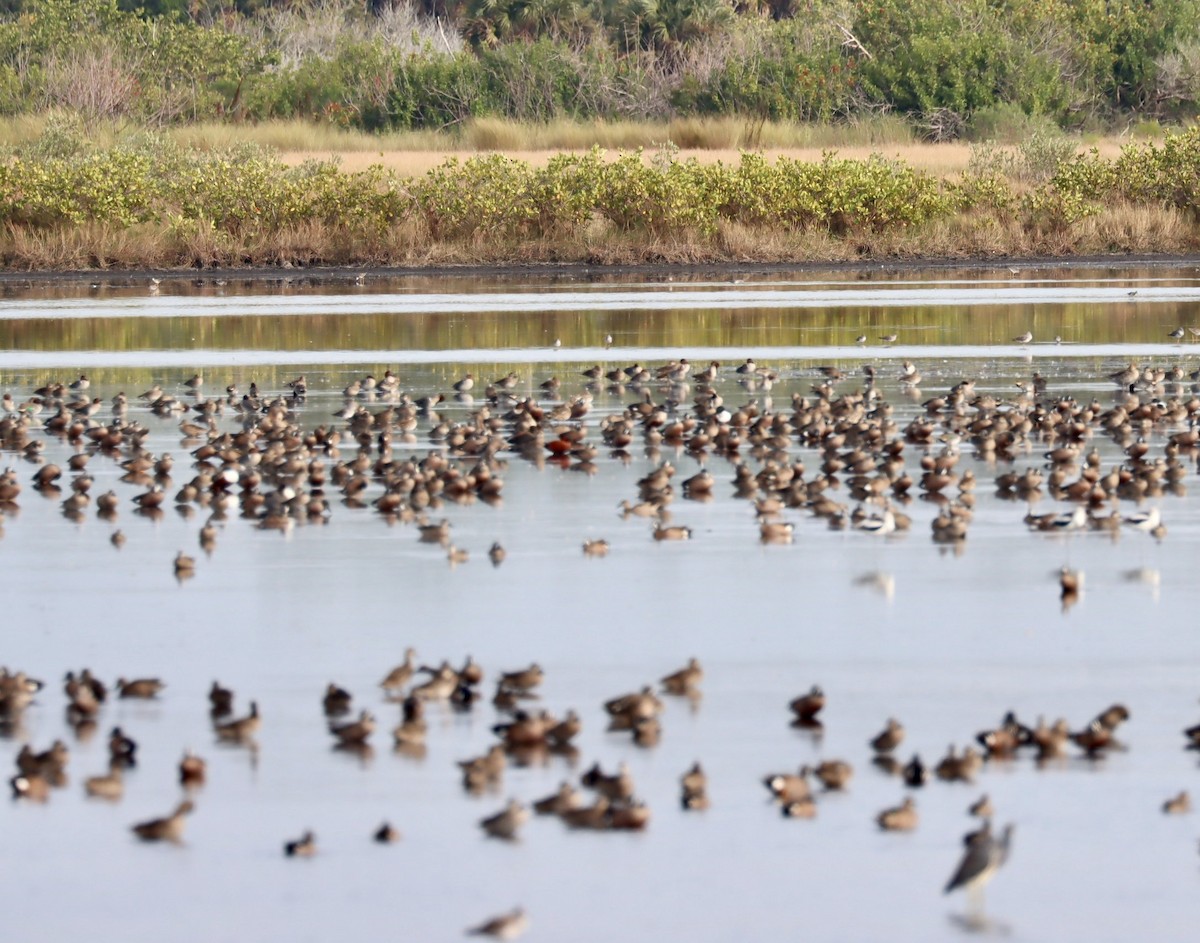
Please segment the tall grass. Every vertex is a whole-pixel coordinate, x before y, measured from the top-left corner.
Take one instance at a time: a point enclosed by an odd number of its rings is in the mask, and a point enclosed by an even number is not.
[[[276,120],[254,124],[207,122],[179,126],[166,132],[181,146],[207,151],[250,142],[282,152],[338,153],[408,151],[530,151],[587,150],[596,145],[611,150],[650,148],[668,143],[694,150],[819,149],[907,146],[917,142],[912,128],[899,117],[882,116],[860,121],[827,125],[768,122],[734,117],[684,118],[667,121],[581,121],[559,120],[540,125],[493,118],[478,118],[450,131],[401,131],[377,134],[304,120]],[[50,113],[0,117],[0,144],[19,145],[39,139],[45,130]],[[108,146],[129,129],[125,123],[95,122],[88,126],[88,138],[97,145]]]
[[[916,141],[914,131],[902,118],[879,116],[855,122],[834,124],[802,124],[790,122],[766,122],[751,118],[727,117],[678,118],[667,121],[556,121],[543,124],[518,123],[494,118],[480,118],[467,123],[458,135],[466,149],[502,151],[555,150],[585,150],[593,146],[609,149],[630,149],[672,143],[681,148],[705,150],[811,148],[906,144]]]
[[[452,137],[433,131],[396,132],[382,135],[338,127],[328,123],[317,123],[300,120],[277,120],[256,124],[201,123],[172,129],[168,135],[182,147],[204,151],[219,150],[233,145],[254,144],[281,152],[311,152],[328,154],[397,151],[436,151],[444,149]]]

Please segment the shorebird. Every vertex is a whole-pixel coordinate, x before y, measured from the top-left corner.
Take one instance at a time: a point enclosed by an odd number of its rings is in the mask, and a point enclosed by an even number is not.
[[[1161,513],[1159,507],[1153,507],[1147,510],[1136,512],[1122,519],[1123,523],[1139,531],[1146,533],[1152,533],[1161,523]]]
[[[1170,332],[1167,336],[1177,340],[1182,339],[1185,335],[1185,328],[1181,326]]]
[[[854,529],[870,534],[882,536],[893,533],[896,529],[896,520],[893,511],[886,509],[881,517],[867,517],[857,523]]]
[[[970,894],[982,888],[1006,861],[1010,850],[1011,839],[1014,829],[1012,824],[1007,825],[998,839],[991,834],[990,822],[985,822],[983,828],[967,837],[966,850],[957,868],[944,889],[944,893],[949,893],[960,887],[966,888]]]
[[[1027,331],[1020,335],[1012,338],[1012,342],[1022,345],[1027,345],[1032,341],[1033,335],[1031,331]]]

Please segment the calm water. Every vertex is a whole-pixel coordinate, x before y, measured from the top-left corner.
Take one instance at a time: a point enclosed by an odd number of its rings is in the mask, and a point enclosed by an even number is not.
[[[1200,506],[1191,494],[1159,498],[1168,536],[1032,535],[1021,522],[1027,505],[994,497],[996,474],[1042,464],[1039,448],[1008,466],[962,457],[979,478],[975,522],[958,552],[931,542],[932,502],[911,502],[912,532],[885,539],[838,531],[797,510],[795,544],[762,547],[751,503],[732,497],[730,463],[709,457],[718,485],[712,502],[674,501],[671,520],[695,529],[691,543],[655,543],[645,519],[621,520],[616,506],[663,457],[678,465],[677,486],[699,463],[668,448],[651,455],[639,442],[624,462],[602,448],[591,475],[508,456],[503,503],[439,507],[471,561],[454,567],[410,527],[334,502],[328,524],[265,533],[231,512],[209,558],[196,545],[206,513],[138,518],[113,461],[93,457],[94,495],[113,487],[125,500],[117,521],[69,521],[29,484],[37,466],[8,454],[25,488],[0,540],[6,624],[1,662],[49,682],[0,753],[69,740],[71,782],[46,804],[0,803],[4,884],[14,936],[55,940],[86,933],[137,940],[314,940],[385,933],[416,940],[457,940],[466,926],[522,903],[532,917],[528,940],[952,939],[971,932],[1015,940],[1190,939],[1200,872],[1194,816],[1164,817],[1159,806],[1198,775],[1179,730],[1200,720],[1197,556]],[[1103,377],[1131,361],[1198,367],[1200,344],[1167,338],[1175,326],[1200,326],[1200,277],[1190,270],[1046,270],[986,277],[941,272],[922,277],[653,282],[518,280],[200,282],[8,283],[0,307],[0,384],[20,401],[45,382],[89,373],[96,397],[176,385],[200,369],[213,396],[233,381],[275,392],[300,371],[309,378],[302,424],[333,423],[350,379],[391,368],[414,396],[444,391],[468,369],[484,379],[516,370],[525,395],[556,374],[564,396],[583,390],[583,366],[718,360],[727,366],[716,386],[727,402],[788,409],[830,363],[850,373],[871,362],[902,429],[923,399],[968,376],[1001,398],[1038,370],[1056,393],[1113,403],[1115,385]],[[497,715],[488,703],[466,715],[432,706],[426,757],[394,755],[389,731],[399,718],[376,684],[412,645],[426,664],[473,654],[489,676],[537,661],[547,670],[539,706],[583,715],[578,761],[508,769],[499,791],[468,797],[454,762],[486,750]],[[1075,729],[1116,700],[1131,708],[1122,752],[1039,771],[1028,758],[988,765],[973,786],[932,782],[915,795],[922,823],[911,835],[880,833],[872,818],[911,792],[873,767],[867,742],[894,715],[909,729],[898,755],[936,762],[950,743],[964,744],[1012,708],[1024,719],[1067,717]],[[568,832],[557,820],[535,818],[513,845],[485,839],[475,823],[513,798],[536,800],[599,760],[607,771],[625,759],[654,815],[645,834]],[[965,897],[941,895],[971,824],[965,808],[985,790],[1017,832],[1011,861],[987,890],[986,920],[974,920]],[[601,703],[675,670],[694,654],[707,671],[699,704],[668,698],[661,744],[644,750],[606,729]],[[80,743],[63,723],[62,674],[86,665],[105,679],[158,674],[169,686],[157,703],[108,703],[95,736]],[[761,776],[836,756],[857,769],[847,793],[820,795],[816,821],[784,821],[760,784]],[[188,745],[210,761],[183,847],[139,845],[127,826],[170,811],[180,797],[174,766]],[[332,751],[320,705],[327,682],[336,680],[381,719],[369,759]],[[257,752],[215,745],[204,695],[214,677],[236,689],[238,716],[255,697],[265,717]],[[117,723],[140,742],[139,764],[118,804],[85,799],[81,780],[105,770],[107,730]],[[150,449],[176,455],[171,494],[192,475],[175,423],[131,405],[130,416],[151,426]],[[790,728],[787,701],[816,682],[829,694],[820,734]],[[711,810],[680,812],[678,776],[698,758],[710,776]],[[751,356],[780,375],[770,392],[740,387],[731,368]],[[1055,573],[1064,563],[1087,571],[1086,592],[1063,612]],[[598,421],[640,397],[599,391],[587,424],[599,444]],[[321,851],[310,861],[285,860],[281,843],[314,829]],[[180,548],[199,556],[195,578],[178,584],[170,562]],[[920,394],[907,396],[896,376],[907,358],[925,375]],[[390,848],[368,840],[385,817],[405,834]],[[584,558],[581,541],[603,536],[613,547],[607,559]],[[483,398],[444,404],[443,417],[462,420]],[[45,434],[47,460],[64,464],[71,447]],[[1106,469],[1123,458],[1113,441],[1095,436]],[[425,421],[398,457],[430,449]],[[494,569],[484,552],[497,539],[509,556]],[[793,444],[813,474],[821,458]],[[108,541],[116,526],[129,538],[119,552]],[[1036,337],[1026,348],[1009,341],[1029,328]],[[1035,512],[1064,508],[1046,496]]]

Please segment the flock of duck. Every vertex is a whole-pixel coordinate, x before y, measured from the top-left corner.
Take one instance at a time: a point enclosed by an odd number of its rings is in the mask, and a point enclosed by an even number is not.
[[[1009,710],[995,727],[979,732],[961,751],[953,743],[943,757],[927,766],[915,752],[906,763],[899,758],[908,732],[894,717],[867,744],[871,766],[915,791],[934,781],[973,783],[989,764],[1011,762],[1027,751],[1039,766],[1065,765],[1072,754],[1093,764],[1124,747],[1115,734],[1131,714],[1123,704],[1113,704],[1076,731],[1064,719],[1027,726]],[[574,708],[561,717],[534,706],[547,673],[536,664],[497,673],[491,703],[500,720],[491,727],[496,741],[482,754],[457,761],[463,789],[474,796],[500,791],[509,764],[528,766],[560,755],[574,765],[579,753],[573,744],[585,721]],[[611,831],[647,829],[652,810],[640,796],[629,766],[623,761],[610,773],[595,764],[545,797],[524,801],[512,797],[501,809],[477,821],[484,836],[504,842],[515,842],[532,815],[558,818],[570,830]],[[430,703],[465,712],[480,708],[485,670],[470,657],[457,670],[446,661],[435,667],[420,665],[412,648],[379,683],[385,703],[399,708],[399,721],[390,733],[398,752],[422,756],[429,731],[424,712]],[[700,704],[704,669],[694,657],[658,682],[604,701],[602,716],[609,732],[629,732],[633,743],[646,749],[658,744],[667,697]],[[161,700],[167,687],[159,678],[119,679],[111,688],[85,668],[64,674],[65,720],[78,739],[95,730],[110,699]],[[830,758],[798,770],[768,773],[761,780],[784,818],[817,818],[821,795],[847,790],[856,771],[850,760]],[[944,889],[978,891],[1008,859],[1014,826],[993,832],[994,806],[985,793],[967,809],[981,824],[964,836],[962,854]],[[15,757],[16,772],[9,781],[14,799],[41,803],[67,785],[71,748],[60,738],[40,752],[25,741]],[[185,796],[167,815],[131,825],[131,832],[141,841],[182,843],[188,817],[207,781],[207,763],[188,749],[179,762],[176,776]],[[365,708],[351,721],[353,694],[331,682],[320,698],[334,750],[367,751],[376,732],[376,716]],[[263,720],[256,701],[249,701],[249,713],[233,718],[234,692],[214,681],[207,696],[214,743],[254,749]],[[123,798],[126,773],[139,765],[138,742],[119,725],[108,733],[109,769],[83,779],[86,796],[114,802]],[[0,669],[0,731],[10,737],[21,730],[25,711],[45,709],[45,682],[5,668]],[[821,731],[828,696],[816,684],[787,703],[791,725],[801,730]],[[707,776],[699,760],[679,775],[679,809],[696,814],[711,807]],[[880,810],[874,821],[885,832],[907,832],[919,827],[918,808],[911,792],[899,805]],[[467,932],[512,940],[526,928],[530,920],[522,907],[470,928]],[[282,845],[287,857],[312,857],[318,853],[317,837],[310,828]],[[1162,811],[1173,816],[1191,811],[1186,789],[1162,802]],[[401,833],[386,820],[369,837],[387,845],[401,840]],[[1200,749],[1199,724],[1184,729],[1185,748]]]
[[[779,374],[748,359],[731,373],[751,398],[732,405],[719,390],[720,364],[695,372],[686,358],[651,370],[638,364],[605,371],[598,365],[583,372],[584,388],[566,395],[557,376],[541,382],[534,396],[513,392],[522,380],[514,371],[488,384],[478,405],[471,372],[454,383],[457,419],[437,411],[445,395],[410,396],[394,373],[357,379],[343,390],[344,404],[329,421],[305,430],[307,379],[301,375],[274,397],[229,385],[220,396],[205,397],[199,373],[183,383],[183,397],[156,386],[137,397],[149,415],[178,422],[182,447],[190,450],[191,478],[175,489],[175,458],[146,449],[150,428],[129,415],[130,401],[123,391],[112,398],[107,419],[103,399],[88,395],[89,378],[45,385],[19,404],[10,392],[0,400],[0,446],[39,465],[29,483],[45,497],[60,498],[63,516],[76,521],[91,511],[113,522],[128,499],[141,516],[155,517],[172,505],[181,513],[209,511],[197,537],[204,552],[214,551],[221,522],[232,509],[267,530],[329,520],[335,498],[348,508],[370,507],[389,520],[417,524],[420,541],[442,545],[452,563],[466,562],[470,552],[453,544],[450,521],[430,522],[425,514],[445,502],[500,501],[506,455],[594,475],[601,448],[626,463],[639,441],[658,466],[639,480],[636,500],[621,503],[623,516],[650,519],[655,540],[689,540],[692,528],[670,522],[676,465],[660,456],[665,448],[698,461],[699,469],[680,483],[685,500],[712,501],[719,482],[708,466],[718,457],[730,463],[734,496],[754,502],[759,537],[765,543],[791,543],[797,526],[784,512],[801,511],[833,528],[885,536],[910,529],[913,520],[900,509],[917,493],[939,507],[931,523],[933,541],[956,545],[967,538],[978,484],[974,470],[957,468],[965,448],[986,464],[1010,466],[995,477],[996,496],[1026,504],[1025,525],[1037,532],[1099,531],[1114,535],[1124,526],[1162,538],[1167,530],[1158,505],[1122,514],[1119,502],[1138,504],[1181,493],[1200,440],[1199,372],[1130,365],[1110,375],[1118,394],[1111,405],[1051,393],[1036,372],[1009,396],[978,390],[969,377],[921,400],[919,369],[906,360],[897,377],[903,394],[921,401],[916,415],[900,428],[876,382],[876,366],[865,365],[861,385],[845,388],[850,378],[835,366],[818,367],[820,381],[779,410],[770,395]],[[124,501],[114,488],[94,496],[89,461],[97,455],[120,464],[121,480],[145,488]],[[600,418],[594,437],[588,418],[602,383],[613,398],[635,393],[635,401]],[[0,476],[0,508],[14,509],[23,485],[11,467]],[[44,436],[60,438],[72,449],[65,467],[47,460]],[[1126,456],[1107,468],[1091,439],[1107,435]],[[172,563],[181,580],[195,573],[197,560],[182,549]],[[1034,504],[1047,495],[1071,508],[1036,514]],[[602,557],[610,546],[602,537],[584,544],[586,554]],[[507,551],[497,543],[488,556],[498,566]],[[118,548],[127,537],[119,528],[110,537]],[[429,449],[419,456],[420,431]],[[916,468],[905,456],[919,452]]]
[[[893,379],[912,416],[902,425],[880,387],[882,365],[867,364],[856,378],[833,366],[816,367],[809,388],[778,409],[771,394],[781,375],[750,360],[726,371],[715,361],[698,370],[685,359],[652,368],[638,364],[585,370],[572,393],[557,376],[532,383],[514,372],[485,383],[468,372],[448,392],[413,397],[393,372],[353,380],[330,416],[301,375],[274,393],[231,385],[208,397],[199,373],[174,390],[157,385],[137,396],[94,397],[88,376],[0,399],[0,448],[37,466],[27,477],[11,467],[0,476],[0,525],[18,510],[24,486],[60,503],[62,515],[75,522],[92,513],[114,525],[109,538],[118,549],[128,536],[115,526],[124,511],[155,520],[172,507],[185,516],[204,511],[198,546],[211,555],[231,513],[267,531],[328,522],[344,507],[413,526],[418,541],[441,547],[453,565],[469,561],[448,520],[427,516],[447,504],[502,501],[506,463],[512,459],[595,475],[601,454],[627,464],[639,447],[652,463],[620,516],[644,519],[655,541],[689,540],[695,532],[675,519],[675,498],[702,503],[727,490],[752,505],[754,528],[763,544],[791,544],[805,516],[833,530],[887,538],[914,526],[904,509],[917,495],[937,508],[930,525],[933,541],[960,548],[969,535],[978,484],[974,470],[958,468],[964,452],[997,472],[994,495],[1024,507],[1023,526],[1036,533],[1139,531],[1160,540],[1167,534],[1160,505],[1179,494],[1200,452],[1200,371],[1130,364],[1111,374],[1112,402],[1053,393],[1037,372],[1004,395],[964,378],[937,392],[922,393],[920,369],[906,360]],[[1075,731],[1065,720],[1026,726],[1011,714],[960,752],[954,747],[932,766],[893,758],[906,733],[894,719],[870,743],[873,765],[916,789],[930,778],[971,782],[985,764],[1030,751],[1040,764],[1060,761],[1073,746],[1094,761],[1120,746],[1114,734],[1129,712],[1117,704]],[[460,763],[464,789],[487,793],[501,785],[506,764],[548,755],[574,756],[581,714],[558,716],[530,706],[545,675],[536,665],[500,674],[492,703],[501,715],[490,750]],[[515,799],[478,823],[485,836],[514,841],[533,814],[555,816],[572,830],[646,829],[651,816],[624,763],[613,772],[593,767],[549,796],[525,802]],[[433,700],[471,711],[481,699],[482,670],[478,665],[419,667],[412,651],[381,683],[388,701],[401,707],[392,736],[398,750],[422,750],[427,732],[424,706]],[[662,696],[696,697],[704,673],[695,659],[659,682],[604,704],[609,729],[628,732],[634,746],[652,748],[661,735]],[[764,783],[786,818],[813,818],[821,791],[844,790],[855,770],[848,760],[825,760],[818,765],[765,776]],[[88,672],[71,672],[64,681],[67,722],[77,734],[98,724],[108,698],[157,698],[163,687],[156,679],[118,680],[114,692]],[[982,886],[1008,858],[1013,826],[992,832],[992,807],[984,796],[972,809],[984,823],[970,834],[946,890]],[[45,802],[65,781],[69,750],[61,739],[40,753],[23,743],[10,784],[17,799]],[[189,752],[179,761],[178,778],[187,795],[168,815],[131,826],[141,840],[178,842],[207,773],[203,759]],[[377,729],[370,709],[349,720],[351,694],[331,683],[322,700],[337,749],[364,750]],[[137,743],[119,726],[110,732],[110,768],[83,781],[87,795],[115,801],[123,795],[125,771],[136,765]],[[250,746],[262,722],[255,700],[242,717],[231,718],[233,694],[215,683],[209,697],[215,741]],[[44,685],[7,668],[0,675],[0,729],[12,735]],[[680,808],[698,813],[709,806],[708,780],[699,761],[680,774]],[[154,423],[177,423],[188,472],[176,481],[184,462],[147,448]],[[880,829],[900,832],[918,827],[918,810],[911,796],[875,817]],[[528,916],[519,908],[472,928],[471,932],[511,939],[527,928]],[[826,696],[816,687],[790,704],[797,726],[817,726]],[[95,463],[105,463],[134,494],[95,490]],[[1078,598],[1084,575],[1065,566],[1059,575],[1064,606]],[[316,836],[307,831],[284,845],[286,855],[306,858],[318,852]],[[196,573],[197,559],[181,548],[171,567],[181,582]],[[1106,465],[1093,439],[1106,437],[1123,457]],[[597,537],[582,543],[587,556],[608,555],[609,541]],[[400,833],[385,821],[372,835],[378,842],[395,842]],[[1163,804],[1169,814],[1189,810],[1185,791]],[[508,551],[497,542],[486,552],[493,566],[502,566]],[[593,406],[602,392],[612,404],[593,426]],[[694,459],[699,469],[677,482],[677,462]],[[731,470],[723,485],[710,468],[720,460]],[[1045,497],[1067,507],[1035,514]],[[1200,726],[1187,730],[1188,745],[1200,747]]]

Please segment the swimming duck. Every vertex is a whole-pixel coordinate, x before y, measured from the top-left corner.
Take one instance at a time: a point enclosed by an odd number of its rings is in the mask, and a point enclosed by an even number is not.
[[[169,816],[151,820],[134,825],[131,829],[137,837],[144,841],[168,841],[174,843],[181,841],[185,822],[185,817],[194,810],[194,804],[189,800],[183,800]]]
[[[317,849],[315,837],[313,831],[306,831],[299,839],[286,842],[284,846],[285,857],[311,857],[315,855]]]

